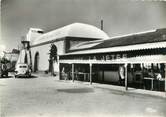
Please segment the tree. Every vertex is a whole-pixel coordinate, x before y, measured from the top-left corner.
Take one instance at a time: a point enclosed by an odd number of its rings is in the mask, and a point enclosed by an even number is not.
[[[19,54],[21,52],[17,49],[13,49],[12,52],[12,53]]]
[[[52,44],[51,44],[49,52],[49,73],[50,71],[53,76],[54,70],[54,66],[53,65],[56,60],[57,63],[57,49],[56,45]]]
[[[4,57],[1,59],[1,63],[6,64],[6,63],[10,63],[10,61]]]
[[[53,44],[51,44],[50,55],[50,59],[57,62],[57,47]]]

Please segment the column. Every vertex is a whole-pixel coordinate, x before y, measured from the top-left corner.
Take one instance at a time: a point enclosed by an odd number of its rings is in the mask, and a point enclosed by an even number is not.
[[[102,82],[104,82],[104,70],[102,70]]]
[[[141,68],[141,84],[140,82],[141,88],[143,87],[145,90],[144,77],[144,63],[141,63],[142,67]]]
[[[126,92],[128,89],[127,82],[128,82],[127,75],[127,65],[129,64],[125,63],[125,88]]]
[[[61,65],[60,67],[61,64],[59,62],[59,80],[61,80]]]
[[[88,64],[90,65],[90,84],[92,84],[92,63]]]
[[[74,63],[72,63],[72,80],[74,83]]]

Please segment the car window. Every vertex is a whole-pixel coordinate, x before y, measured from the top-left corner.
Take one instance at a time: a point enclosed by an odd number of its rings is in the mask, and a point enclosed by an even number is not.
[[[27,68],[27,66],[19,66],[19,68]]]
[[[27,66],[22,66],[23,68],[27,68]]]

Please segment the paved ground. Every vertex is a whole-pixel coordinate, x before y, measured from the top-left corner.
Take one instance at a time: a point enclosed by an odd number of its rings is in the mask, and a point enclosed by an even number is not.
[[[69,81],[59,81],[54,77],[47,77],[40,76],[32,78],[28,79],[24,78],[20,78],[14,79],[15,78],[1,79],[0,77],[0,117],[166,117],[166,99],[152,97],[148,96],[131,94],[126,94],[119,92],[108,90],[100,88],[95,88],[91,86],[80,83],[73,83]]]

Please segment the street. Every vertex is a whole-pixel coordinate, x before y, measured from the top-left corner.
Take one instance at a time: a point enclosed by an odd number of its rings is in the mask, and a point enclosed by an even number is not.
[[[104,89],[100,88],[94,88],[93,85],[86,85],[82,83],[77,82],[73,83],[70,81],[62,81],[56,80],[59,78],[48,76],[44,76],[40,75],[35,77],[29,78],[0,78],[0,117],[165,117],[166,115],[165,106],[166,108],[166,101],[164,98],[160,98],[142,95],[138,95],[132,94],[128,95],[123,93]]]

